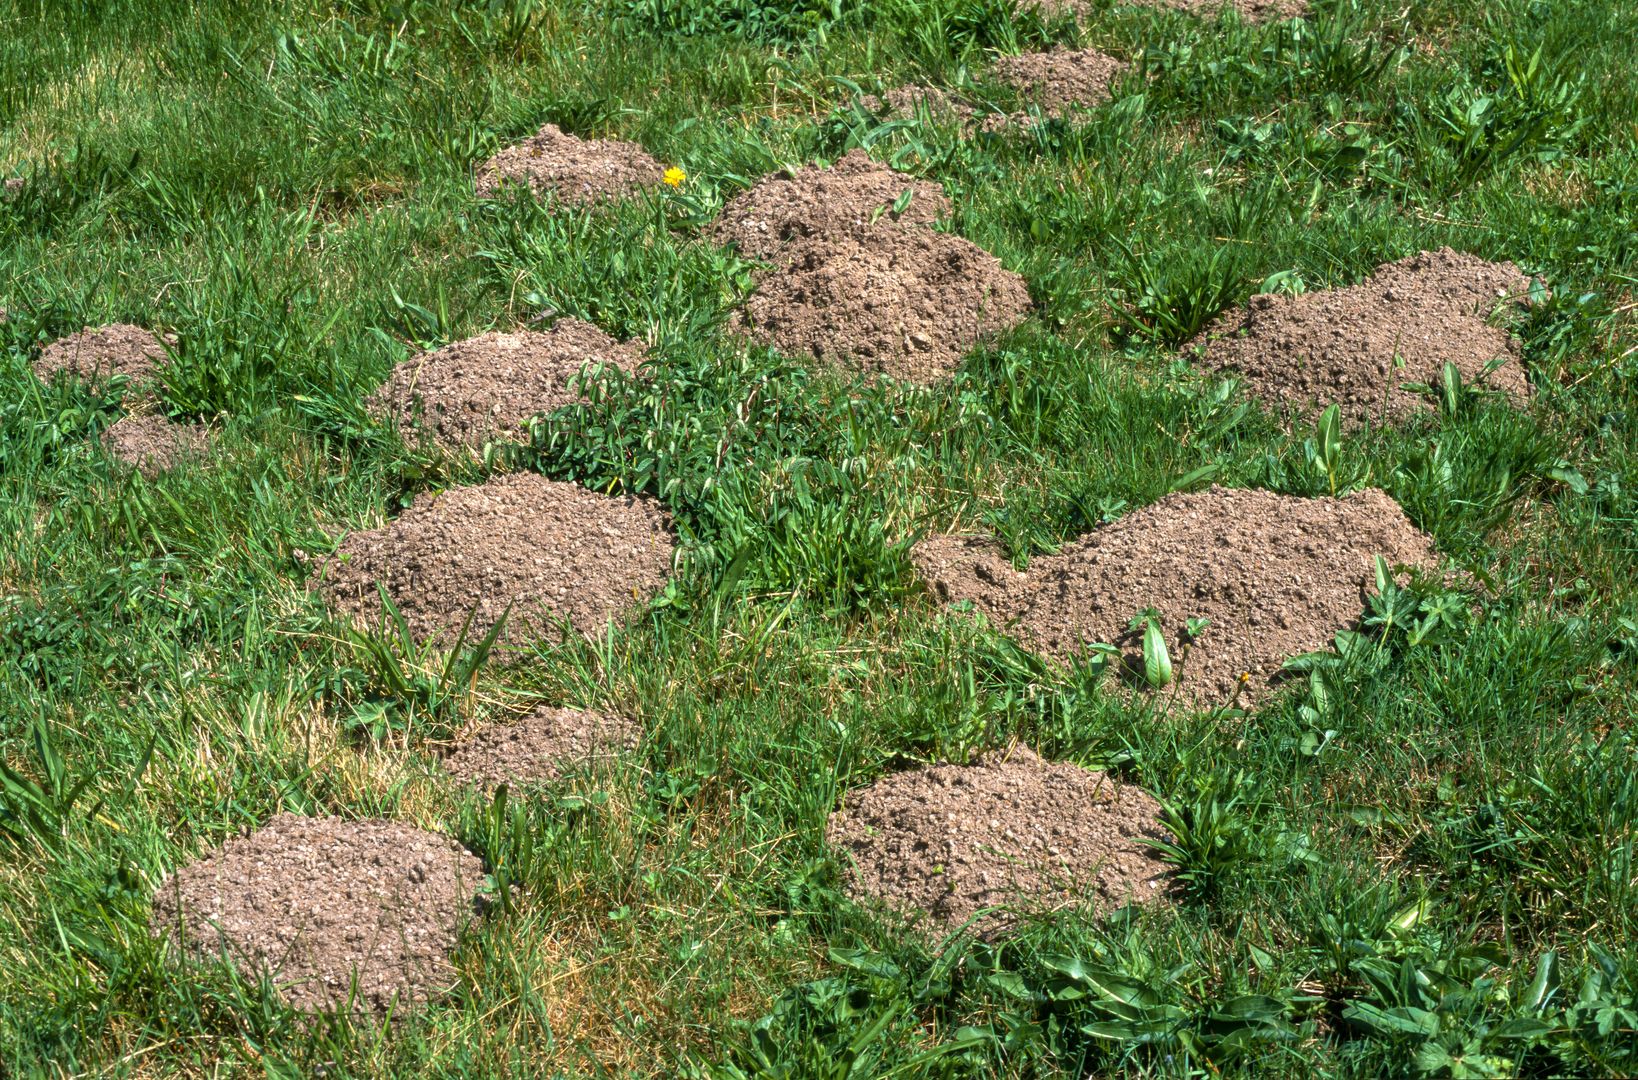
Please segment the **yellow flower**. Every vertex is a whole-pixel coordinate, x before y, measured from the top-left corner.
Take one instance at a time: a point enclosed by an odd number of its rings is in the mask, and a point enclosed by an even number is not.
[[[664,183],[674,188],[680,186],[686,178],[685,172],[681,168],[671,167],[664,172],[663,179]]]

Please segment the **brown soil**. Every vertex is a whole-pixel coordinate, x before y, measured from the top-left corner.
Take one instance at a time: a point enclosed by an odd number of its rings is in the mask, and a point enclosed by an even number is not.
[[[1129,0],[1136,6],[1165,7],[1202,17],[1211,17],[1226,6],[1235,7],[1244,21],[1251,23],[1290,18],[1307,13],[1308,0]],[[1092,10],[1089,0],[1040,0],[1036,5],[1046,17],[1053,18],[1067,12],[1080,21],[1085,21]]]
[[[732,244],[746,257],[777,263],[787,246],[802,239],[857,239],[891,230],[893,225],[929,225],[952,211],[952,205],[939,184],[911,177],[872,160],[863,150],[853,150],[827,169],[811,164],[790,175],[772,175],[730,200],[713,227],[713,237],[719,244]],[[911,192],[911,200],[900,214],[891,207],[906,192]]]
[[[676,544],[669,515],[651,498],[602,496],[572,483],[553,482],[531,472],[502,476],[483,484],[421,495],[402,515],[383,527],[349,535],[323,564],[313,583],[335,610],[375,626],[381,617],[377,581],[382,584],[418,641],[440,638],[447,647],[475,609],[468,644],[476,642],[512,606],[501,643],[517,648],[553,630],[562,618],[582,635],[600,635],[607,624],[643,607],[668,579]]]
[[[209,445],[209,434],[199,425],[174,423],[161,415],[127,415],[105,430],[100,438],[107,453],[150,480],[180,464],[184,460],[203,456]]]
[[[1052,51],[1000,57],[992,65],[990,77],[1011,87],[1040,106],[1045,115],[1059,117],[1072,106],[1091,107],[1107,101],[1111,95],[1111,85],[1130,65],[1093,49],[1073,50],[1057,49]]]
[[[1020,323],[1030,310],[1030,298],[1023,277],[1004,268],[994,256],[961,237],[921,228],[898,226],[892,231],[876,231],[866,243],[851,238],[802,240],[787,247],[785,268],[766,276],[744,306],[744,320],[755,338],[791,356],[810,355],[819,360],[916,383],[931,383],[948,376],[977,342]]]
[[[487,789],[503,783],[524,784],[556,780],[564,769],[609,760],[636,745],[642,732],[638,725],[625,718],[571,708],[541,707],[518,722],[492,724],[482,728],[454,749],[445,760],[446,769],[461,783]]]
[[[60,373],[72,377],[90,380],[102,380],[121,375],[134,383],[144,382],[152,378],[167,356],[164,344],[148,330],[130,324],[114,324],[98,328],[89,328],[46,345],[33,366],[37,376],[44,382],[49,382]]]
[[[1025,572],[1017,572],[996,543],[986,538],[940,536],[918,543],[911,558],[938,597],[948,602],[968,600],[994,624],[1039,651],[1063,660],[1093,641],[1120,646],[1130,667],[1141,672],[1141,636],[1128,630],[1130,620],[1150,607],[1159,611],[1181,699],[1202,706],[1255,702],[1271,690],[1285,659],[1330,646],[1336,632],[1356,624],[1374,580],[1374,556],[1381,555],[1391,565],[1435,570],[1439,561],[1430,538],[1413,526],[1393,499],[1374,489],[1338,498],[1307,498],[1214,487],[1203,492],[1173,494],[1065,545],[1057,554],[1035,557]],[[1197,642],[1185,643],[1184,626],[1189,618],[1211,620]],[[1250,681],[1240,689],[1240,674],[1249,673]]]
[[[452,839],[393,821],[353,821],[279,814],[260,829],[229,839],[220,849],[175,872],[161,884],[153,903],[152,929],[204,960],[227,954],[239,966],[274,977],[290,1005],[308,1011],[346,1006],[356,979],[358,1008],[383,1013],[397,1000],[397,1007],[428,1000],[453,982],[450,958],[461,926],[476,911],[474,895],[483,882],[482,864]]]
[[[1509,362],[1487,377],[1488,385],[1521,402],[1531,391],[1518,359],[1519,349],[1506,330],[1486,321],[1495,310],[1526,300],[1531,280],[1510,263],[1494,263],[1444,248],[1382,265],[1361,285],[1296,295],[1258,294],[1243,311],[1228,313],[1187,348],[1208,368],[1242,377],[1250,393],[1276,405],[1289,416],[1307,416],[1336,402],[1351,425],[1401,419],[1430,404],[1425,398],[1401,388],[1406,382],[1439,383],[1444,363],[1455,363],[1467,382],[1479,380],[1491,359],[1504,358]]]
[[[1258,23],[1271,20],[1283,20],[1305,14],[1308,9],[1308,0],[1149,0],[1147,6],[1166,7],[1203,17],[1214,16],[1227,5],[1235,8],[1246,23]]]
[[[937,122],[964,123],[971,121],[977,114],[977,109],[939,88],[910,84],[887,89],[881,96],[866,95],[859,100],[870,112],[896,119],[924,115]]]
[[[495,197],[508,184],[525,185],[537,195],[550,191],[565,202],[586,205],[603,201],[633,198],[660,185],[665,168],[638,144],[619,140],[586,140],[565,133],[549,122],[527,141],[503,150],[477,168],[474,184],[479,198]]]
[[[827,832],[829,842],[852,858],[849,886],[855,896],[876,898],[912,917],[924,917],[945,931],[963,925],[984,909],[1002,905],[1012,909],[1044,910],[1089,899],[1100,913],[1160,896],[1167,883],[1168,865],[1142,841],[1167,839],[1158,803],[1144,791],[1072,764],[1046,762],[1024,747],[991,754],[970,766],[943,764],[891,774],[848,796],[847,804],[832,815]],[[985,912],[972,925],[986,937],[1006,928],[1011,920],[1004,912]]]
[[[529,420],[584,398],[571,384],[585,366],[604,363],[632,373],[645,359],[639,346],[617,342],[595,326],[566,317],[544,332],[490,333],[455,343],[400,363],[370,400],[372,412],[396,419],[405,430],[415,426],[443,448],[480,448],[490,440],[526,438]]]

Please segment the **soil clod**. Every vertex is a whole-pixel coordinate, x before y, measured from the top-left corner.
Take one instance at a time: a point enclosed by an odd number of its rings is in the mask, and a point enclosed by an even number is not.
[[[335,610],[375,627],[382,618],[377,583],[383,586],[417,640],[450,646],[470,613],[473,617],[467,645],[474,643],[511,609],[499,641],[503,647],[519,647],[545,634],[553,637],[562,618],[578,633],[593,636],[644,605],[665,585],[677,543],[669,515],[652,498],[603,496],[571,483],[550,481],[532,472],[502,476],[483,484],[420,495],[404,513],[383,527],[349,535],[323,564],[314,584]]]
[[[189,459],[202,457],[209,445],[209,434],[201,425],[175,423],[160,414],[125,415],[102,433],[101,442],[107,453],[151,480]]]
[[[445,769],[461,783],[487,789],[503,784],[524,785],[556,780],[564,769],[607,761],[636,746],[641,734],[639,726],[627,719],[598,712],[558,707],[541,707],[517,722],[488,724],[456,747],[445,760]]]
[[[969,922],[984,937],[1005,929],[1019,910],[1045,910],[1089,900],[1099,913],[1162,896],[1170,868],[1145,841],[1167,839],[1156,800],[1143,790],[1069,763],[1046,762],[1024,747],[988,754],[973,765],[941,764],[891,774],[847,796],[843,807],[830,816],[828,842],[852,858],[848,886],[857,898],[875,898],[911,917],[923,917],[945,931]]]
[[[1330,646],[1336,633],[1356,624],[1373,583],[1376,555],[1392,565],[1434,571],[1439,561],[1431,539],[1413,526],[1393,499],[1375,488],[1339,498],[1307,498],[1215,487],[1205,491],[1171,495],[1033,560],[1021,573],[988,538],[941,536],[922,541],[911,558],[936,595],[947,602],[969,601],[994,624],[1037,651],[1065,660],[1091,642],[1119,646],[1130,670],[1142,671],[1141,632],[1131,622],[1148,611],[1157,613],[1173,664],[1177,694],[1196,705],[1252,704],[1271,691],[1285,659]],[[1197,639],[1188,639],[1190,620],[1208,620]]]
[[[47,344],[34,364],[35,375],[47,383],[60,374],[86,380],[104,380],[121,375],[135,385],[150,380],[167,357],[165,346],[153,333],[141,327],[128,324],[113,324],[97,328],[89,328]]]
[[[779,263],[787,246],[802,239],[862,239],[869,234],[890,233],[892,225],[930,225],[953,209],[940,184],[905,175],[873,160],[862,150],[853,150],[827,168],[810,164],[791,174],[778,174],[766,178],[729,201],[711,230],[718,243],[734,245],[745,257]],[[895,209],[899,199],[909,196],[902,209]]]
[[[1358,285],[1297,295],[1257,294],[1242,311],[1228,313],[1187,348],[1206,368],[1241,377],[1250,393],[1275,405],[1290,418],[1308,416],[1336,402],[1350,426],[1401,420],[1430,404],[1424,396],[1403,388],[1405,383],[1439,384],[1445,363],[1455,364],[1466,383],[1480,382],[1520,403],[1530,394],[1530,387],[1518,359],[1519,349],[1507,330],[1490,322],[1491,313],[1527,301],[1532,282],[1511,263],[1494,263],[1447,248],[1380,265],[1370,278]],[[1505,363],[1486,376],[1486,365],[1498,359]]]
[[[415,426],[443,449],[480,448],[490,440],[525,439],[531,418],[584,399],[572,383],[587,365],[608,365],[633,373],[645,358],[639,346],[619,343],[596,327],[572,318],[563,318],[543,332],[488,333],[417,356],[398,365],[369,401],[372,412],[395,419],[406,431]]]
[[[1110,99],[1112,83],[1131,65],[1093,49],[1072,50],[1056,49],[1051,51],[999,57],[991,67],[991,76],[1040,106],[1046,116],[1058,118],[1072,107],[1091,108]]]
[[[293,1007],[311,1011],[345,1007],[377,1013],[424,1002],[444,990],[455,978],[450,959],[461,927],[475,912],[475,896],[484,879],[481,863],[452,839],[395,821],[351,821],[280,814],[255,831],[229,839],[219,849],[168,876],[155,895],[151,924],[154,935],[168,937],[194,957],[208,960],[225,954],[249,973],[269,975]]]
[[[477,168],[474,183],[479,197],[496,197],[508,184],[524,185],[538,195],[551,192],[565,202],[581,205],[635,198],[661,184],[665,168],[638,144],[622,140],[594,139],[588,140],[573,136],[548,123],[526,142],[504,149]]]

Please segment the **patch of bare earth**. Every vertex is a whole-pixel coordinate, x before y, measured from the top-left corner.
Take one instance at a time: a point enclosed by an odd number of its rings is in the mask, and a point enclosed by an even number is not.
[[[992,79],[1011,87],[1024,97],[1040,106],[1043,113],[1056,119],[1074,107],[1090,108],[1110,100],[1112,83],[1131,65],[1093,49],[1072,50],[1056,49],[1051,51],[998,57],[990,69]]]
[[[33,366],[36,375],[47,384],[60,374],[86,380],[105,380],[119,375],[134,384],[148,382],[168,356],[164,345],[154,334],[144,328],[128,324],[112,324],[98,328],[89,328],[45,345]]]
[[[928,384],[949,375],[975,343],[1021,322],[1031,306],[1025,281],[972,242],[928,227],[951,208],[939,185],[898,174],[855,150],[829,169],[809,166],[790,176],[771,177],[729,202],[713,234],[749,256],[773,263],[740,313],[740,322],[755,339],[793,356],[805,356],[872,374]]]
[[[791,356],[804,355],[864,372],[927,385],[949,376],[976,344],[1020,323],[1031,308],[1026,284],[986,251],[958,236],[905,227],[871,241],[810,239],[788,248],[784,270],[768,276],[745,304],[744,319],[755,337]]]
[[[633,373],[645,358],[639,345],[619,343],[596,327],[572,318],[562,318],[545,331],[492,332],[448,345],[398,364],[368,403],[374,414],[396,420],[405,431],[417,429],[439,447],[478,449],[490,441],[526,439],[530,419],[584,399],[572,383],[588,365],[606,365]]]
[[[1234,8],[1246,23],[1284,20],[1306,14],[1309,0],[1137,0],[1138,6],[1163,7],[1202,17],[1213,17],[1228,6]]]
[[[559,707],[541,707],[518,722],[487,724],[455,747],[444,761],[446,770],[460,783],[489,790],[501,784],[523,785],[554,781],[566,769],[609,761],[636,746],[642,733],[638,725],[628,719],[599,712]]]
[[[1389,495],[1374,489],[1338,498],[1308,498],[1214,487],[1203,492],[1173,494],[1067,544],[1057,554],[1036,556],[1022,573],[989,538],[942,536],[921,541],[911,558],[937,597],[946,602],[968,601],[992,623],[1028,647],[1061,660],[1072,657],[1090,642],[1119,646],[1130,670],[1142,671],[1141,632],[1130,628],[1133,618],[1151,609],[1158,613],[1175,671],[1175,691],[1183,701],[1202,707],[1254,703],[1273,690],[1285,659],[1330,646],[1336,633],[1356,624],[1374,582],[1374,558],[1380,555],[1392,566],[1435,571],[1439,560],[1430,537],[1415,528]],[[1184,629],[1190,619],[1210,620],[1196,640],[1189,641]]]
[[[1160,897],[1167,885],[1169,867],[1145,841],[1167,839],[1156,800],[1142,790],[1072,764],[1044,761],[1025,747],[990,754],[971,765],[943,764],[894,773],[847,795],[844,805],[831,816],[826,838],[850,859],[849,887],[855,898],[874,898],[908,916],[947,931],[968,922],[985,937],[1006,929],[1020,912],[1048,910],[1089,901],[1099,913]]]
[[[866,94],[859,102],[871,112],[896,119],[923,116],[936,122],[949,123],[968,123],[977,115],[978,110],[943,89],[915,84],[909,84],[886,89],[880,96]]]
[[[1515,402],[1524,402],[1531,390],[1519,360],[1519,347],[1507,330],[1491,322],[1492,314],[1528,301],[1531,280],[1516,267],[1443,248],[1379,266],[1370,278],[1357,285],[1296,295],[1258,294],[1243,311],[1227,313],[1184,350],[1210,369],[1240,377],[1251,394],[1275,405],[1290,418],[1308,416],[1335,402],[1351,426],[1397,421],[1431,405],[1425,397],[1403,388],[1405,383],[1439,383],[1445,363],[1454,363],[1466,382],[1482,381]],[[1499,358],[1504,364],[1486,377],[1486,365]]]
[[[716,243],[731,244],[745,257],[777,263],[788,245],[802,239],[861,239],[889,231],[891,224],[930,225],[952,212],[952,205],[939,184],[909,176],[872,160],[863,150],[852,150],[828,168],[812,163],[792,173],[773,174],[728,201],[711,230]],[[900,210],[895,206],[901,198],[909,200]]]
[[[582,205],[637,197],[661,184],[664,167],[638,144],[622,140],[584,139],[565,133],[549,122],[527,141],[503,150],[475,169],[475,187],[479,198],[496,197],[507,185],[521,185],[539,195],[550,192],[566,202]]]
[[[581,634],[593,636],[646,605],[668,579],[677,542],[669,514],[651,498],[602,496],[575,484],[551,481],[532,473],[520,473],[420,497],[401,515],[383,527],[349,535],[322,564],[313,585],[337,612],[373,626],[382,618],[377,583],[384,588],[418,640],[450,645],[470,613],[473,617],[469,643],[475,642],[511,609],[500,641],[504,648],[519,647],[545,635],[555,638],[560,619]]]
[[[188,460],[202,458],[209,447],[209,434],[201,425],[174,423],[162,415],[141,414],[125,416],[102,432],[101,443],[108,454],[150,480]]]
[[[347,1007],[378,1014],[431,999],[454,982],[450,960],[461,926],[476,913],[475,896],[484,879],[481,862],[450,838],[391,821],[351,821],[280,814],[258,829],[230,839],[220,848],[170,875],[160,886],[153,903],[151,929],[201,960],[226,955],[244,970],[272,977],[291,1006],[307,1011]]]

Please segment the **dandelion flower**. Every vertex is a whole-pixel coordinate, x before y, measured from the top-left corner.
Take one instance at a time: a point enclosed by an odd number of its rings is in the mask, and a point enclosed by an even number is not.
[[[663,177],[663,182],[667,185],[675,188],[680,186],[686,178],[685,172],[681,168],[672,167],[665,170]]]

